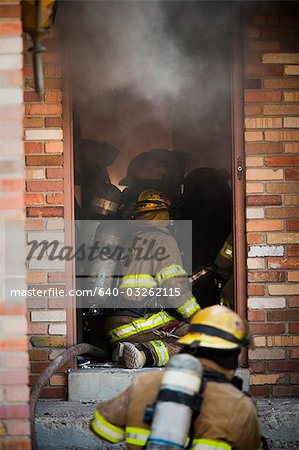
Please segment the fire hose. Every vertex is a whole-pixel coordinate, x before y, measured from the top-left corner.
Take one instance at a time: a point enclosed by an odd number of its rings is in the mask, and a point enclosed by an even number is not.
[[[110,357],[110,353],[94,346],[86,343],[82,343],[71,347],[65,351],[60,355],[53,360],[45,370],[41,373],[32,389],[30,397],[30,407],[31,425],[32,447],[33,450],[38,450],[37,440],[36,436],[35,427],[35,415],[37,403],[42,390],[46,385],[53,374],[66,363],[71,359],[81,354],[86,354],[95,358],[100,362],[104,362],[108,361]]]

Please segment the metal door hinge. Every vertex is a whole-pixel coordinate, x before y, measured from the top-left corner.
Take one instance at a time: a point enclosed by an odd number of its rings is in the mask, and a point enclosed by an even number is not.
[[[239,157],[237,160],[237,176],[238,180],[242,180],[243,178],[243,166],[242,159]]]

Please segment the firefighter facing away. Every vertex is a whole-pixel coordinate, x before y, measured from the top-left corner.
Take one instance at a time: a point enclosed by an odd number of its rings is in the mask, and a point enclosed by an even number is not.
[[[168,361],[170,356],[178,352],[182,346],[177,344],[177,338],[186,333],[190,319],[200,308],[190,290],[187,273],[183,268],[179,249],[176,241],[165,225],[169,223],[170,211],[170,201],[162,193],[152,189],[146,189],[138,197],[134,212],[133,229],[135,223],[137,232],[131,231],[131,243],[137,238],[143,242],[151,242],[154,246],[151,252],[155,253],[155,249],[162,248],[166,249],[166,255],[162,258],[143,259],[139,260],[134,258],[122,268],[122,277],[120,281],[119,290],[122,292],[118,308],[112,309],[104,319],[104,329],[110,344],[114,347],[113,360],[121,362],[128,368],[140,368],[144,366],[164,366]],[[141,289],[154,289],[158,287],[163,288],[163,298],[144,297],[144,295],[137,292]],[[176,287],[178,295],[172,295]]]
[[[248,346],[251,340],[247,323],[227,307],[220,305],[215,305],[201,310],[192,318],[189,332],[178,341],[183,345],[181,353],[192,355],[200,362],[203,368],[202,382],[197,395],[201,400],[200,408],[193,415],[187,428],[189,436],[188,448],[199,450],[231,449],[248,450],[260,450],[261,442],[258,419],[255,405],[251,399],[240,390],[234,376],[241,347]],[[164,371],[141,375],[130,387],[113,399],[102,403],[98,405],[91,423],[91,429],[99,437],[113,443],[125,441],[129,450],[133,450],[144,447],[151,433],[151,426],[148,420],[148,405],[156,405],[156,410],[161,397],[165,375],[168,370],[168,365]],[[180,427],[176,420],[176,408],[169,412],[172,417],[160,418],[161,433],[166,433],[165,426],[169,427],[168,434],[172,437],[171,427]],[[186,404],[186,396],[182,395],[180,400],[181,404]],[[176,384],[180,384],[180,379],[175,375]],[[170,362],[169,366],[174,359],[181,355],[176,355]]]

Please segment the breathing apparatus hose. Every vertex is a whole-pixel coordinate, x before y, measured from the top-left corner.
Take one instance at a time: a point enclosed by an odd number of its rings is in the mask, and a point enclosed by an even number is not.
[[[30,400],[31,431],[32,445],[32,450],[38,450],[35,428],[35,415],[37,402],[41,393],[42,389],[46,386],[51,376],[60,368],[70,360],[81,354],[86,354],[95,358],[100,362],[104,362],[108,361],[110,357],[110,353],[94,346],[86,343],[82,343],[71,347],[55,358],[43,372],[41,373],[31,391]]]

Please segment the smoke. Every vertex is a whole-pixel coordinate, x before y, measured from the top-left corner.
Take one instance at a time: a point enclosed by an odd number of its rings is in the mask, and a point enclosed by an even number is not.
[[[104,139],[126,151],[129,158],[141,151],[147,150],[152,146],[184,149],[193,153],[195,163],[200,160],[202,166],[207,156],[203,152],[199,158],[199,149],[209,147],[210,163],[215,167],[229,165],[223,161],[223,155],[213,155],[221,145],[227,153],[230,143],[230,83],[228,42],[230,9],[227,5],[210,6],[207,2],[149,1],[78,1],[64,3],[58,18],[64,38],[64,48],[67,55],[75,102],[89,114],[89,124],[84,131],[86,137],[100,139],[99,128],[110,130],[102,133]],[[163,130],[150,137],[150,130],[159,127]]]

